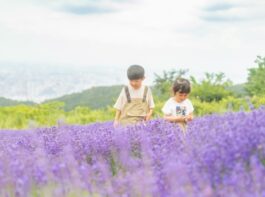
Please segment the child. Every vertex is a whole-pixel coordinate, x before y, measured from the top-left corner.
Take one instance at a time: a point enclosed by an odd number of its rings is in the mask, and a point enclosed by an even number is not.
[[[126,125],[135,123],[143,121],[149,121],[153,112],[154,103],[151,91],[147,86],[142,85],[142,83],[145,78],[145,72],[143,67],[138,65],[133,65],[128,68],[127,72],[127,76],[129,80],[129,85],[124,87],[121,92],[114,106],[116,113],[114,123],[114,127],[117,127],[119,125]]]
[[[190,82],[186,79],[182,78],[177,78],[174,83],[173,86],[173,90],[174,96],[167,100],[162,109],[162,111],[164,114],[164,119],[165,119],[171,122],[175,122],[179,124],[182,129],[185,130],[187,122],[191,121],[193,118],[193,113],[194,109],[192,104],[188,97],[191,90]]]

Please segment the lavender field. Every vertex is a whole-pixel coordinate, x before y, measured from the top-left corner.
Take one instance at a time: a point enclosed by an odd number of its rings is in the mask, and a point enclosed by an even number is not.
[[[188,131],[184,135],[177,125],[169,123],[159,119],[150,121],[147,125],[139,125],[126,128],[113,128],[111,122],[90,124],[85,126],[73,125],[60,125],[56,127],[14,131],[10,130],[0,130],[0,196],[6,197],[17,196],[69,196],[73,197],[88,196],[96,197],[103,196],[143,197],[176,196],[194,196],[198,197],[223,196],[265,196],[265,109],[261,108],[248,112],[227,113],[223,115],[215,114],[197,118],[189,124]]]

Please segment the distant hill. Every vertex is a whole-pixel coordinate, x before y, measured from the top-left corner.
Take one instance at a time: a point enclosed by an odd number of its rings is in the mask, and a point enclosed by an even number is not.
[[[12,106],[24,104],[25,105],[35,105],[35,103],[31,101],[18,101],[9,99],[2,97],[0,97],[0,106]]]
[[[47,100],[45,102],[57,101],[61,101],[65,103],[65,105],[64,110],[69,111],[73,109],[77,106],[84,106],[89,107],[92,109],[101,109],[106,107],[110,105],[113,105],[117,98],[123,86],[121,85],[117,85],[113,86],[103,86],[93,87],[79,93],[75,93],[63,96],[58,98]]]
[[[231,90],[236,96],[244,96],[248,95],[248,94],[244,87],[245,86],[244,82],[243,84],[237,84],[232,86],[227,89]]]
[[[55,101],[60,101],[65,103],[64,109],[65,111],[69,111],[73,109],[78,106],[83,106],[88,107],[92,109],[103,109],[108,106],[112,106],[115,102],[123,86],[124,85],[116,85],[112,86],[101,86],[93,87],[91,88],[78,93],[74,93],[66,95],[56,98],[48,100],[42,103],[45,103]],[[15,101],[13,100],[0,97],[0,106],[10,106],[22,104],[30,105],[34,105],[36,103],[29,101],[25,102],[19,101]],[[244,84],[239,84],[231,86],[227,89],[231,90],[236,96],[244,96],[248,94],[244,88]],[[153,90],[153,95],[155,95],[157,91]]]

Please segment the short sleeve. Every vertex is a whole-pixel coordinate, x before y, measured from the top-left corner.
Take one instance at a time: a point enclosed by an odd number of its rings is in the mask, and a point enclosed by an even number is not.
[[[168,100],[164,105],[162,109],[162,111],[164,114],[165,115],[172,115],[170,101]]]
[[[150,88],[148,88],[148,100],[149,108],[154,108],[155,106],[153,98],[152,93]]]
[[[125,92],[124,87],[121,91],[121,92],[117,100],[116,101],[116,102],[113,107],[118,110],[122,110],[123,107],[125,103]]]
[[[194,108],[190,100],[188,100],[188,114],[193,113],[194,109]]]

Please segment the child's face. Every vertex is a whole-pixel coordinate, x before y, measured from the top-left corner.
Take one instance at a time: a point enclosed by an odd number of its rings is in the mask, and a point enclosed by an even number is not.
[[[188,98],[189,94],[185,93],[176,92],[175,97],[175,98],[177,102],[181,102]]]
[[[140,79],[130,80],[130,85],[135,89],[136,89],[140,88],[144,79],[143,77],[142,79]]]

